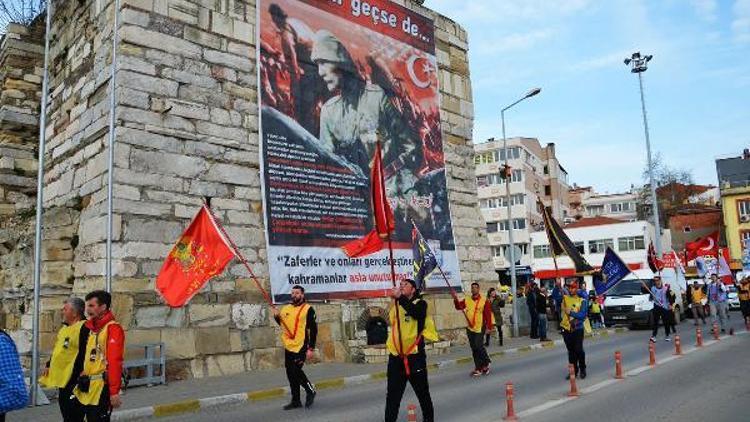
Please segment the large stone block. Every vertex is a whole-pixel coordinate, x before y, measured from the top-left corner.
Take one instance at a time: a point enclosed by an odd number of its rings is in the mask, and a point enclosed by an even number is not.
[[[280,334],[280,330],[274,321],[274,326],[254,327],[242,332],[243,347],[247,350],[262,348],[276,347],[281,345]]]
[[[191,304],[189,307],[189,318],[191,326],[200,327],[219,327],[228,326],[230,319],[230,304]]]
[[[186,156],[184,155],[134,149],[131,151],[131,168],[136,171],[142,171],[150,173],[158,173],[179,176],[189,178],[193,178],[204,172],[208,167],[207,163],[202,158]]]
[[[196,346],[196,331],[193,329],[170,329],[161,329],[161,341],[165,343],[166,353],[168,358],[184,359],[188,358],[192,358],[196,356],[198,352]]]
[[[238,353],[234,354],[229,354],[206,357],[206,362],[207,376],[220,376],[224,375],[237,374],[245,371],[245,360],[242,353]]]
[[[179,222],[175,222],[149,219],[131,219],[126,223],[124,239],[129,240],[153,242],[169,242],[178,239],[185,228],[183,224]]]
[[[211,63],[219,64],[245,72],[252,72],[253,64],[249,58],[214,50],[210,49],[205,49],[203,56],[205,60]]]
[[[246,330],[252,327],[259,327],[268,324],[267,306],[263,304],[234,303],[236,304],[232,304],[231,314],[232,320],[237,328],[241,330]]]
[[[125,330],[129,329],[131,325],[133,314],[133,306],[134,302],[132,296],[124,294],[119,294],[112,297],[112,310],[117,320]]]
[[[223,353],[229,353],[231,348],[230,344],[229,331],[229,327],[211,327],[209,328],[199,328],[195,329],[196,341],[196,349],[199,354],[208,355]]]
[[[204,178],[206,180],[227,183],[236,185],[253,186],[257,186],[260,182],[258,170],[243,166],[228,164],[222,164],[218,163],[211,166]]]
[[[284,352],[283,348],[267,348],[265,349],[256,349],[245,354],[246,365],[248,369],[258,370],[278,368],[283,365],[284,357]]]
[[[118,74],[117,80],[118,86],[122,86],[163,96],[177,97],[178,83],[171,80],[146,75],[125,70],[121,70]],[[142,65],[145,66],[154,66],[152,65]]]
[[[136,312],[136,326],[140,328],[152,328],[171,327],[178,328],[184,326],[185,316],[185,312],[184,308],[171,308],[167,306],[150,306],[146,307],[140,307]]]
[[[120,34],[122,41],[171,53],[183,56],[197,59],[201,57],[201,47],[193,43],[180,38],[167,35],[162,33],[144,29],[136,26],[125,25],[120,28]]]

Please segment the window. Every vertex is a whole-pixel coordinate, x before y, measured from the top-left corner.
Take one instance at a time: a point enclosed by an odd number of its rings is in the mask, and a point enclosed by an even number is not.
[[[602,205],[591,205],[586,207],[587,214],[590,216],[596,216],[600,215],[604,213],[604,206]]]
[[[750,230],[741,230],[740,233],[740,240],[741,245],[745,245],[745,242],[749,240],[750,238]]]
[[[552,256],[551,252],[550,247],[549,245],[535,245],[533,248],[533,252],[534,258],[547,258]]]
[[[527,255],[528,253],[528,244],[524,243],[517,243],[515,244],[521,251],[521,255]],[[509,245],[502,245],[502,253],[504,257],[504,255],[508,249]],[[516,259],[519,260],[521,259],[521,256],[517,256]]]
[[[549,173],[549,168],[546,164],[543,168],[543,173],[546,175],[550,174]]]
[[[513,219],[513,229],[516,230],[522,230],[526,229],[526,220],[524,219]],[[496,223],[499,231],[507,231],[508,229],[508,222],[507,220],[503,220]]]
[[[693,231],[692,230],[691,226],[684,226],[683,228],[683,232],[685,233],[689,233]]]
[[[524,204],[525,196],[524,194],[514,194],[512,195],[511,196],[511,206],[522,205]],[[507,205],[507,197],[503,196],[505,197],[502,197],[497,200],[498,204],[498,207],[506,207]]]
[[[511,147],[507,149],[510,151],[509,152],[508,159],[519,159],[521,156],[521,148],[519,147]],[[504,161],[506,157],[505,150],[506,152],[505,148],[500,150],[496,151],[496,159],[499,161]]]
[[[613,239],[601,239],[589,241],[589,253],[593,254],[600,253],[604,253],[607,247],[613,248]]]
[[[632,237],[624,237],[618,239],[618,247],[619,251],[624,251],[641,250],[645,249],[644,238],[643,236],[636,236]]]
[[[740,223],[745,223],[750,222],[750,200],[742,200],[737,202],[738,214]]]
[[[584,254],[585,252],[585,242],[581,241],[577,241],[579,242],[573,242],[576,249],[580,254]]]
[[[633,210],[634,208],[633,203],[629,202],[623,202],[621,203],[616,203],[610,204],[610,212],[615,213],[620,213],[629,212]]]
[[[546,197],[547,196],[551,196],[551,186],[549,185],[545,185],[544,189]]]
[[[487,187],[489,183],[488,178],[487,176],[478,176],[476,179],[478,188],[479,187]]]
[[[498,223],[496,222],[486,223],[488,233],[494,233],[498,232]]]
[[[519,169],[515,169],[517,170],[512,170],[511,181],[512,182],[521,182],[523,179],[523,171]]]
[[[493,152],[488,152],[484,153],[475,155],[475,157],[474,161],[476,165],[481,164],[493,163],[493,162],[497,161],[495,160]]]
[[[503,255],[504,250],[504,246],[492,246],[492,252],[494,257],[502,257]]]

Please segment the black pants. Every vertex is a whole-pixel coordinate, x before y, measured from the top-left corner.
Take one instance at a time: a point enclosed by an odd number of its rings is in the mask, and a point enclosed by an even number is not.
[[[485,348],[483,340],[483,333],[475,333],[467,329],[467,336],[472,353],[475,365],[475,369],[480,369],[484,368],[490,364],[490,359]]]
[[[568,353],[568,358],[569,364],[573,364],[575,369],[575,374],[578,375],[579,371],[586,369],[585,354],[583,346],[584,333],[583,329],[570,332],[565,330],[563,332],[563,337]]]
[[[308,395],[314,391],[314,388],[308,379],[302,368],[305,362],[307,348],[303,347],[300,351],[296,353],[285,350],[285,368],[291,391],[292,401],[296,403],[300,402],[300,387],[304,388]]]
[[[531,310],[530,308],[529,312],[531,321],[530,322],[530,337],[533,338],[538,338],[539,336],[538,329],[539,319],[536,310]]]
[[[7,414],[3,413],[0,413],[0,422],[5,422],[5,415]]]
[[[410,383],[420,404],[424,422],[434,422],[434,410],[430,394],[426,361],[426,357],[423,351],[416,354],[408,356],[410,375],[407,379],[404,366],[403,359],[397,356],[389,355],[387,370],[387,389],[385,415],[385,422],[393,422],[397,421],[401,400],[406,387],[407,380]]]
[[[656,336],[658,332],[659,323],[659,319],[661,319],[663,323],[664,327],[665,335],[668,336],[670,335],[671,327],[671,318],[670,311],[661,307],[655,304],[652,310],[652,336]]]
[[[80,413],[80,406],[75,398],[71,398],[75,384],[74,383],[63,388],[58,388],[58,402],[61,414],[64,422],[76,422],[83,419]]]
[[[498,334],[499,341],[499,345],[502,346],[503,344],[503,335],[501,326],[498,324],[496,327]],[[485,334],[485,346],[489,346],[491,337],[491,334]]]
[[[74,401],[74,405],[78,410],[79,421],[94,422],[109,422],[112,410],[110,405],[109,392],[106,383],[103,390],[98,405],[82,405],[76,400]]]

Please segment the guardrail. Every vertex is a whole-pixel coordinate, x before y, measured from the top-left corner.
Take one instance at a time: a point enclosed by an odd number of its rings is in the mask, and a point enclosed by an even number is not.
[[[124,374],[126,374],[128,387],[144,385],[150,386],[162,384],[166,384],[166,362],[165,345],[162,341],[158,343],[136,344],[126,344],[126,349],[143,348],[143,358],[135,359],[129,359],[124,361]],[[134,371],[130,369],[145,368],[145,371]],[[143,376],[138,375],[143,374]]]

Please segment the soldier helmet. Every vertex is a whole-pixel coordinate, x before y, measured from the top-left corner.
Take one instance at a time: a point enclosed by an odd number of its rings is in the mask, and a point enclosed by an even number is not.
[[[311,58],[314,62],[323,61],[334,63],[347,70],[354,70],[354,63],[352,58],[346,48],[337,37],[327,30],[320,30],[315,35],[311,54]]]

